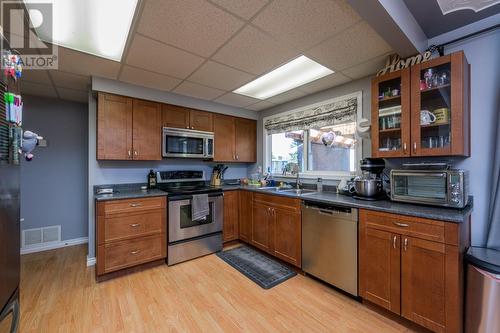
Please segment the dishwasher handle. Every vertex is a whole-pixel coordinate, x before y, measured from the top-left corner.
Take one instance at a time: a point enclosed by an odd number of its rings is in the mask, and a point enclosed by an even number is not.
[[[303,202],[303,208],[307,210],[315,210],[318,214],[323,215],[332,216],[330,217],[336,216],[349,219],[357,222],[358,216],[358,209],[349,207],[337,206],[330,205],[326,204],[313,203],[309,202]]]

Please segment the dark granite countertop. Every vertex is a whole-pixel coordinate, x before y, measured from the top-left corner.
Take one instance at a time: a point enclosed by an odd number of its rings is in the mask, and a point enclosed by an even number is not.
[[[334,192],[323,192],[309,193],[298,195],[292,192],[280,192],[268,191],[250,186],[244,186],[224,185],[220,187],[225,191],[239,189],[262,193],[266,193],[272,195],[277,195],[300,198],[305,201],[309,201],[318,202],[348,207],[365,209],[403,215],[425,218],[449,222],[459,223],[466,222],[473,209],[473,201],[471,197],[468,205],[463,209],[459,209],[424,205],[396,202],[388,200],[367,201],[356,199],[346,195],[338,194]]]
[[[116,200],[125,199],[131,199],[147,197],[167,196],[166,192],[157,189],[145,190],[141,190],[141,186],[145,186],[146,184],[137,183],[139,184],[122,184],[104,185],[100,185],[94,186],[94,197],[96,201]],[[97,194],[97,191],[102,188],[113,188],[114,191],[113,194]]]

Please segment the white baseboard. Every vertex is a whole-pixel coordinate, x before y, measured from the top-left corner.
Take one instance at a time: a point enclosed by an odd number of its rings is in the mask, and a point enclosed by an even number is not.
[[[91,257],[91,258],[87,256],[87,267],[92,266],[94,266],[96,263],[96,257]]]
[[[80,237],[82,238],[78,238],[55,242],[36,245],[24,247],[20,250],[21,255],[32,253],[45,251],[59,248],[77,245],[88,243],[88,237]]]

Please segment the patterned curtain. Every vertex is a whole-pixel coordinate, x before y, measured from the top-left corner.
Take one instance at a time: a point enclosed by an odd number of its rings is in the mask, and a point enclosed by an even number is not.
[[[304,130],[352,122],[356,121],[357,107],[357,97],[347,99],[326,104],[282,116],[275,117],[266,121],[264,126],[269,134],[273,134],[297,130]]]

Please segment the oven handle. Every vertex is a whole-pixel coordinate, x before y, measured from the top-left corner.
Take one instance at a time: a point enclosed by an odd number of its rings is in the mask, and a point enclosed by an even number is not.
[[[180,196],[176,196],[168,197],[168,201],[171,202],[176,201],[187,200],[191,200],[193,197],[193,195],[178,195]],[[223,197],[223,193],[215,193],[213,194],[209,194],[208,196],[209,198],[218,197]]]

